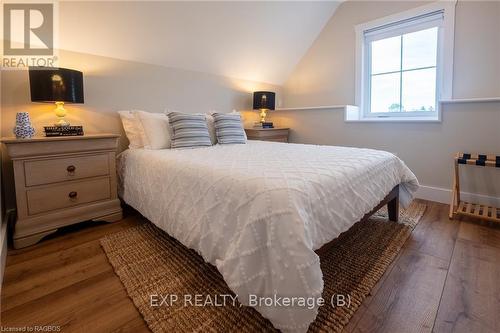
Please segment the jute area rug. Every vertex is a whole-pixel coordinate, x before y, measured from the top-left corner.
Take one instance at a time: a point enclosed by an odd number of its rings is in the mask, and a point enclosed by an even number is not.
[[[128,294],[152,331],[156,333],[163,332],[264,332],[276,331],[270,322],[250,307],[229,304],[225,306],[185,306],[182,295],[234,295],[228,287],[215,267],[207,263],[194,251],[187,248],[149,222],[139,226],[101,238],[101,244],[116,273],[124,285]],[[338,237],[326,251],[319,253],[324,280],[323,299],[329,300],[335,295],[350,295],[350,305],[333,307],[328,301],[319,309],[318,316],[309,328],[309,332],[340,332],[394,259],[413,229],[421,218],[425,210],[425,204],[413,202],[408,209],[400,211],[399,223],[388,221],[387,211],[382,209],[366,221],[356,224],[349,230]],[[151,295],[178,295],[179,301],[174,302],[171,298],[170,306],[151,306]],[[157,305],[162,299],[157,299]]]

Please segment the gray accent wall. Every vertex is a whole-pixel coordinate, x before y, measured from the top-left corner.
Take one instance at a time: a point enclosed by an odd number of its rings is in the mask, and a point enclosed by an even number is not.
[[[120,142],[120,151],[129,146],[116,110],[140,109],[149,112],[180,111],[192,113],[203,113],[211,111],[230,112],[234,109],[240,110],[252,108],[252,92],[258,90],[280,91],[280,87],[269,84],[242,80],[198,72],[86,54],[60,50],[60,66],[83,71],[85,104],[66,104],[67,118],[71,124],[84,126],[85,133],[118,133],[122,135]],[[12,136],[16,112],[28,111],[38,135],[43,135],[43,126],[50,126],[57,120],[54,111],[55,105],[50,103],[32,103],[30,99],[28,74],[27,70],[2,71],[1,84],[1,136]],[[9,159],[4,155],[3,167],[4,177],[5,202],[7,209],[15,206],[12,169]],[[253,112],[248,115],[246,120],[250,122],[258,119],[258,112]]]
[[[289,107],[355,104],[355,25],[367,22],[426,4],[425,2],[400,1],[383,2],[379,1],[348,1],[341,4],[285,83],[283,91],[283,107]],[[455,98],[500,97],[500,1],[467,1],[461,0],[456,4],[453,97]]]
[[[289,111],[278,111],[271,113],[270,119],[281,125],[291,128],[291,142],[365,147],[387,150],[400,156],[413,171],[423,185],[447,190],[451,189],[452,173],[452,159],[455,152],[462,151],[500,154],[500,101],[443,104],[441,123],[345,123],[342,109],[336,108],[313,110],[306,108],[327,105],[355,105],[355,25],[366,22],[425,4],[421,2],[394,1],[390,2],[377,2],[347,1],[340,6],[296,68],[283,87],[282,96],[285,107],[307,107],[303,110]],[[464,1],[460,0],[456,8],[453,95],[455,99],[500,97],[500,1]],[[464,171],[463,190],[500,198],[500,170],[471,167]]]

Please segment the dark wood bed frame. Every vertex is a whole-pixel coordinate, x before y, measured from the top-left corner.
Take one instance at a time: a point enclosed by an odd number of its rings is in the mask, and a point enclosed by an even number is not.
[[[364,217],[359,221],[365,221],[373,214],[386,204],[388,208],[389,221],[398,222],[399,212],[399,185],[396,185],[382,201],[372,210],[368,213],[364,215]]]
[[[388,210],[389,220],[392,221],[397,222],[399,217],[399,185],[396,185],[385,197],[383,200],[368,213],[364,215],[360,221],[361,223],[365,221],[372,215],[385,205],[387,205]],[[314,251],[318,254],[328,250],[328,248],[332,245],[333,241],[332,241],[322,246],[319,250]]]

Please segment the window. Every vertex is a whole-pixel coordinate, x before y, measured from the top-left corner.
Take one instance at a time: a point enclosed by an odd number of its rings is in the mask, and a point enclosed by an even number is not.
[[[357,88],[356,93],[357,103],[360,107],[359,113],[351,119],[346,115],[346,120],[370,120],[376,121],[391,120],[440,120],[440,112],[439,99],[450,98],[451,87],[453,31],[449,21],[454,8],[449,5],[439,3],[422,7],[400,14],[358,26],[357,65]]]

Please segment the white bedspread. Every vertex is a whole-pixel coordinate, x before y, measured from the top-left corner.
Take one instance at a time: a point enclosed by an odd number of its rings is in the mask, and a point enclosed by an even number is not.
[[[418,186],[417,179],[401,160],[388,152],[367,149],[249,141],[247,145],[218,145],[206,148],[179,150],[126,150],[119,158],[120,191],[124,200],[152,222],[188,247],[195,249],[208,262],[216,266],[229,286],[238,296],[241,303],[248,304],[249,295],[267,296],[320,297],[323,289],[323,282],[319,259],[314,251],[348,229],[381,201],[395,185],[401,184],[400,199],[404,206],[409,203]],[[275,327],[284,331],[305,332],[316,316],[318,307],[255,306],[257,310],[271,321]]]

